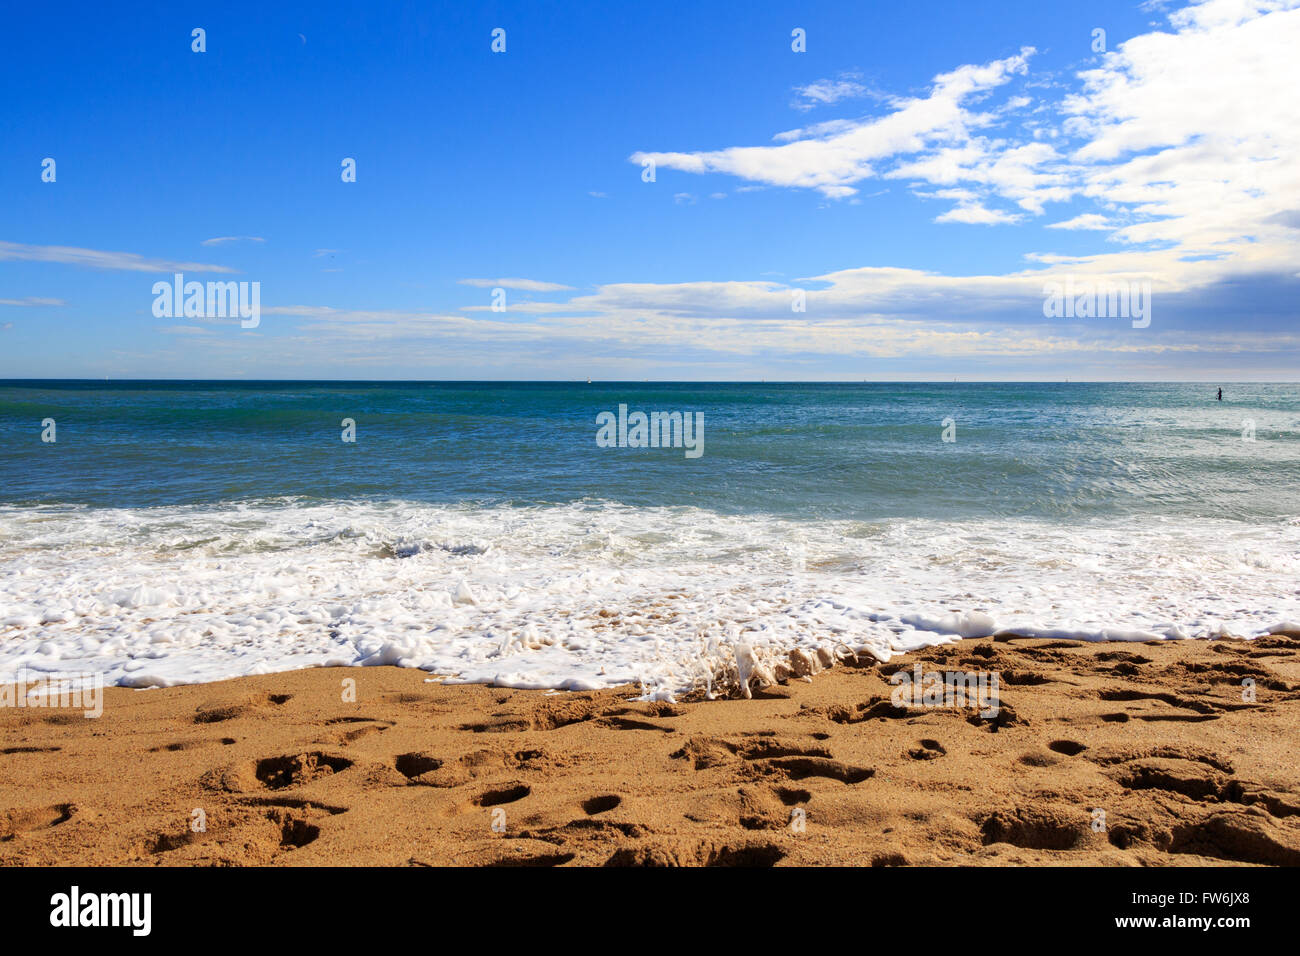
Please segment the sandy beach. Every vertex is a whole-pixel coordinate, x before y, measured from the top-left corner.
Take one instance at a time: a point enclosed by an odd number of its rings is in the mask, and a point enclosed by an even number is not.
[[[884,665],[868,659],[755,690],[753,699],[637,703],[634,690],[556,693],[433,683],[424,671],[391,667],[323,668],[156,690],[106,689],[102,717],[55,709],[0,709],[0,861],[6,864],[257,865],[1111,865],[1300,864],[1300,772],[1295,757],[1300,721],[1300,634],[1248,640],[1114,643],[978,639],[897,657]],[[924,670],[997,673],[999,713],[982,718],[973,706],[893,706],[891,673]]]

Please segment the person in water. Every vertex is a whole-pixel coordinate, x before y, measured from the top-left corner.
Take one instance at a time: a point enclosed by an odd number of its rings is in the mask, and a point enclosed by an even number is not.
[[[1222,400],[1223,394],[1221,386],[1218,390],[1218,393],[1217,400],[1221,402]]]

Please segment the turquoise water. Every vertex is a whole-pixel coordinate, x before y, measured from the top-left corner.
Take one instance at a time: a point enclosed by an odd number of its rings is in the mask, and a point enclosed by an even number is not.
[[[1079,516],[1146,514],[1275,519],[1300,512],[1300,389],[1293,385],[1229,384],[1223,403],[1203,384],[720,384],[37,382],[0,382],[0,501],[13,504],[62,503],[123,507],[210,503],[290,496],[314,501],[389,498],[439,503],[534,504],[596,499],[640,506],[689,505],[726,513],[765,513],[808,518],[850,518],[1014,516],[1069,520]],[[701,412],[706,432],[703,457],[688,460],[678,449],[597,448],[595,417],[623,403],[631,410]],[[57,443],[41,442],[42,419],[57,422]],[[340,441],[344,418],[356,420],[356,443]],[[956,442],[942,442],[943,420],[954,419]],[[1256,442],[1242,441],[1244,420],[1254,421]]]

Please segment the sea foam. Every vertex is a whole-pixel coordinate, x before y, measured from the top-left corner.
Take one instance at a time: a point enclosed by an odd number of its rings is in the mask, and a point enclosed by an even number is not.
[[[1158,519],[1062,523],[1010,520],[799,521],[683,508],[643,508],[593,501],[547,507],[486,507],[398,502],[315,504],[278,500],[202,507],[120,509],[0,507],[0,679],[26,669],[102,671],[106,683],[149,688],[324,665],[392,665],[423,668],[439,680],[574,691],[634,683],[647,698],[666,699],[693,690],[712,695],[745,694],[751,683],[809,675],[845,656],[878,659],[960,639],[998,634],[1079,640],[1249,638],[1297,626],[1300,616],[1300,525],[1262,526],[1223,520]]]

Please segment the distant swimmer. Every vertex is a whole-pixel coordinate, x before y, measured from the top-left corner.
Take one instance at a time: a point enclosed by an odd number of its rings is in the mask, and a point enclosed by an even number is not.
[[[1221,402],[1223,399],[1223,392],[1221,386],[1218,390],[1217,400]]]

